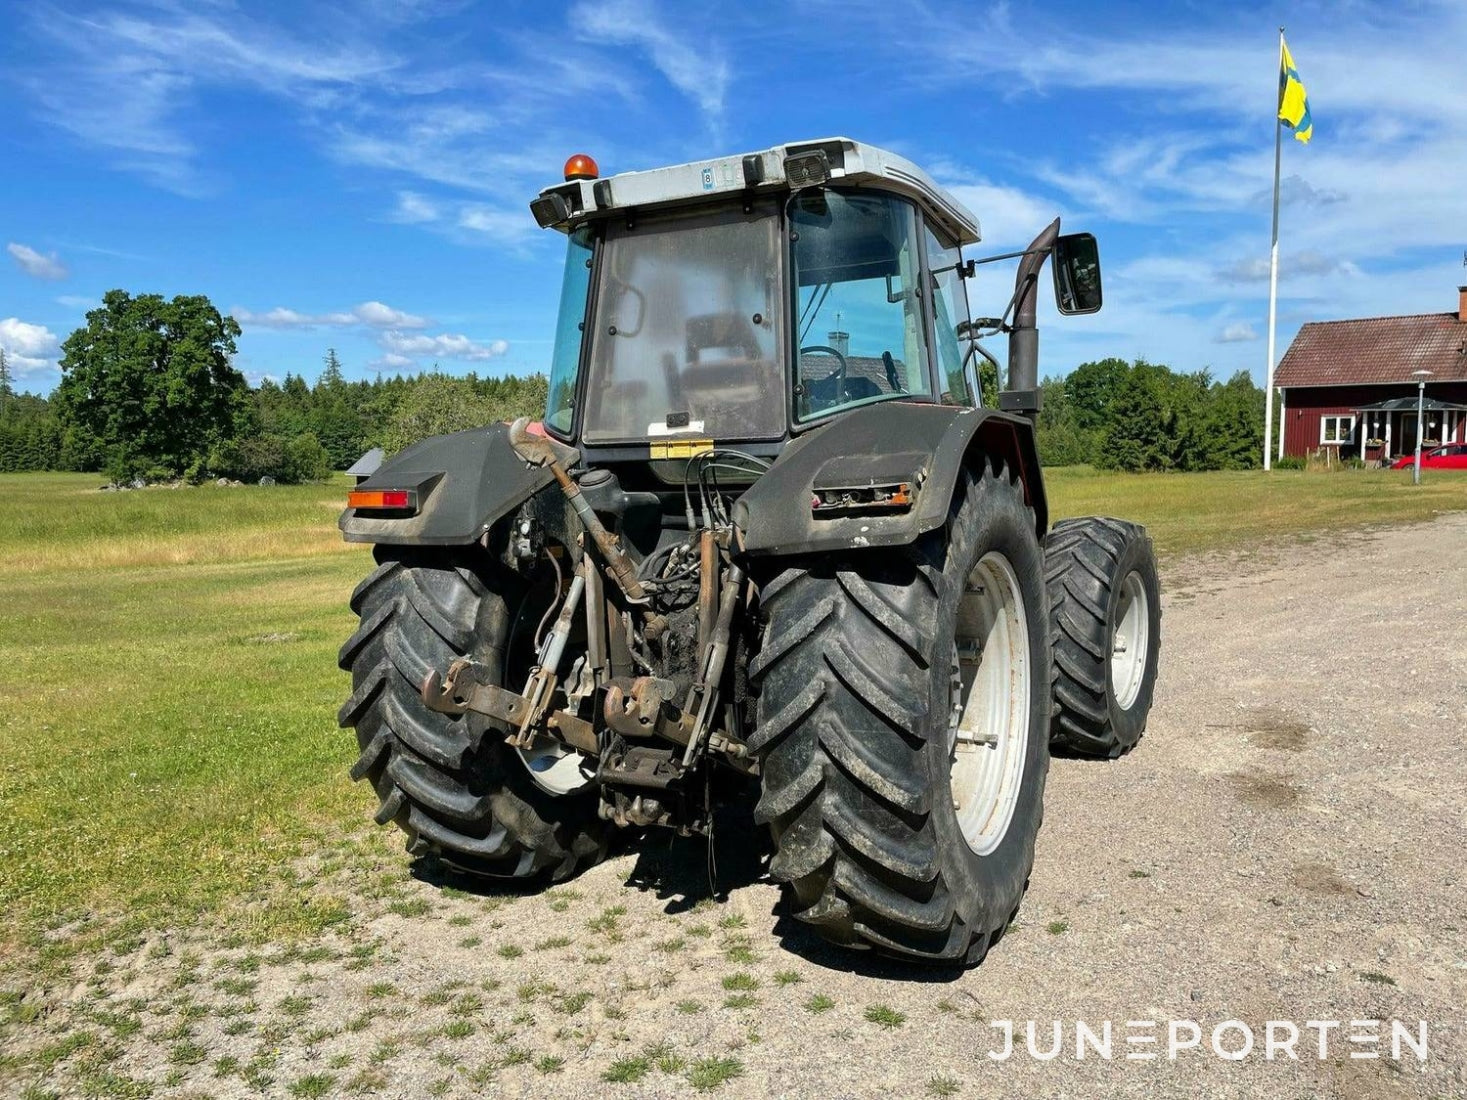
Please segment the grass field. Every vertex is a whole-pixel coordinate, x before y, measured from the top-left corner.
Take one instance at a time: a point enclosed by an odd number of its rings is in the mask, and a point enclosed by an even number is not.
[[[355,750],[334,720],[347,683],[334,665],[337,646],[353,627],[346,596],[370,565],[367,550],[341,544],[334,523],[347,483],[295,488],[214,488],[99,494],[96,475],[7,475],[0,478],[0,552],[7,564],[0,585],[0,908],[9,917],[0,933],[0,957],[7,967],[65,972],[68,958],[100,940],[172,923],[218,920],[257,938],[315,929],[347,918],[349,901],[321,889],[303,893],[293,859],[363,829],[374,801],[345,778]],[[1467,476],[1434,473],[1419,490],[1399,473],[1305,473],[1127,476],[1064,468],[1048,478],[1053,517],[1108,512],[1148,523],[1163,555],[1217,548],[1363,525],[1415,521],[1467,506]]]

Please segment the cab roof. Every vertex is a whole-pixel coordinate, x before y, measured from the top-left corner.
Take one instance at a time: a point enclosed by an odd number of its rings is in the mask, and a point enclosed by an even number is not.
[[[577,179],[545,188],[530,206],[540,226],[568,230],[578,223],[619,212],[700,204],[719,197],[780,192],[827,183],[838,186],[866,186],[907,196],[921,205],[929,220],[943,227],[963,245],[976,243],[982,234],[976,216],[912,162],[894,153],[844,137],[830,137],[775,146],[769,149],[642,171],[622,173],[601,179]]]

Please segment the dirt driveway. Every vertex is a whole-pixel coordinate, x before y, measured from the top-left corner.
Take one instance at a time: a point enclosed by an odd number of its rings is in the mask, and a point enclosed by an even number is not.
[[[1467,765],[1460,746],[1467,707],[1467,516],[1274,548],[1243,560],[1185,558],[1166,567],[1163,665],[1149,732],[1135,753],[1116,763],[1055,760],[1033,883],[1016,927],[979,970],[926,974],[829,951],[780,916],[779,894],[762,876],[756,838],[731,824],[716,847],[726,901],[708,899],[703,845],[654,837],[649,852],[624,854],[552,893],[512,896],[443,889],[402,875],[402,857],[384,853],[340,870],[373,915],[315,948],[259,951],[182,932],[155,941],[76,991],[73,1024],[93,1037],[55,1059],[50,1089],[126,1096],[125,1083],[151,1083],[154,1095],[686,1096],[703,1087],[728,1097],[1111,1096],[1467,1096],[1467,854]],[[1214,1026],[1240,1020],[1256,1035],[1253,1052],[1234,1062],[1209,1051]],[[1428,1022],[1428,1057],[1390,1058],[1390,1021]],[[1299,1029],[1298,1060],[1264,1057],[1266,1021],[1290,1021]],[[1113,1026],[1113,1056],[1075,1058],[1077,1021],[1098,1034]],[[1380,1058],[1350,1058],[1374,1048],[1344,1041],[1352,1020],[1380,1020]],[[1166,1056],[1172,1020],[1200,1024],[1201,1047]],[[89,1076],[67,1071],[90,1045],[113,1055]],[[1027,1052],[1024,1027],[1033,1020],[1037,1051],[1048,1054],[1058,1020],[1064,1049],[1050,1061]],[[1341,1021],[1321,1062],[1311,1021]],[[1018,1030],[1015,1053],[1001,1061],[1002,1031],[991,1022],[1007,1020]],[[1245,1040],[1235,1027],[1221,1041],[1234,1052]]]

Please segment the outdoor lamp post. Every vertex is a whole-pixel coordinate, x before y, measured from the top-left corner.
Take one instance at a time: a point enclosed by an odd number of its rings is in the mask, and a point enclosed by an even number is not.
[[[1418,378],[1418,410],[1415,452],[1415,459],[1413,467],[1413,484],[1419,485],[1421,477],[1422,443],[1424,432],[1424,390],[1426,379],[1434,375],[1432,371],[1421,369],[1413,372],[1413,376]]]

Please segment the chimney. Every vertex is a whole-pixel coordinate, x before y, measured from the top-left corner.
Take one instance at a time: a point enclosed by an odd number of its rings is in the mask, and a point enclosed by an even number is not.
[[[1459,301],[1458,320],[1463,323],[1467,323],[1467,286],[1459,286]]]

